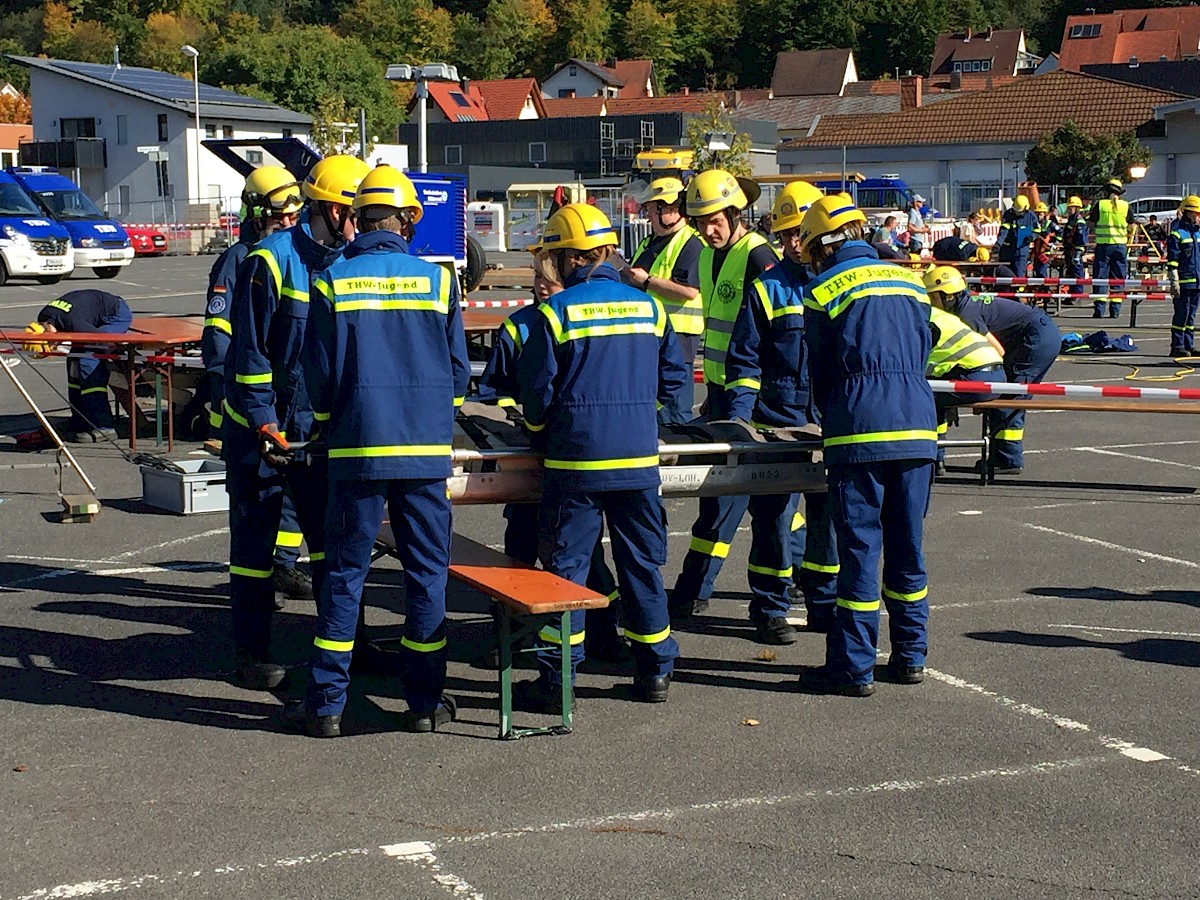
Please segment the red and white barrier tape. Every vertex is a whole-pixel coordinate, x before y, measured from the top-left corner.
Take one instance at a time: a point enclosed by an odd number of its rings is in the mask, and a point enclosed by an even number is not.
[[[502,300],[477,300],[467,299],[460,302],[463,308],[479,309],[506,308],[521,307],[529,305],[533,303],[533,299],[525,298],[526,299]]]
[[[986,276],[968,276],[963,279],[970,284],[1066,286],[1106,285],[1113,289],[1134,288],[1169,287],[1170,281],[1165,278],[1121,279],[1096,279],[1006,277]]]
[[[984,291],[978,292],[978,296],[1001,297],[1016,299],[1044,299],[1053,298],[1083,300],[1089,301],[1110,299],[1114,301],[1127,300],[1135,301],[1154,300],[1165,300],[1170,298],[1170,294],[1162,293],[1125,292],[1121,291],[1110,294],[1060,294],[1049,291],[1039,291],[1035,288],[1029,292],[1021,293],[1009,291]]]
[[[1110,386],[1066,385],[1049,383],[1029,384],[999,382],[951,381],[930,379],[929,383],[934,392],[947,393],[976,393],[1025,394],[1037,396],[1120,398],[1170,400],[1200,400],[1200,388],[1183,388],[1177,389]]]

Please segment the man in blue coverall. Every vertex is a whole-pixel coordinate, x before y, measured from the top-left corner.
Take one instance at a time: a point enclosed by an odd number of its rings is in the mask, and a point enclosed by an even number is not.
[[[1170,224],[1167,242],[1168,274],[1174,309],[1171,328],[1171,356],[1190,356],[1194,351],[1194,325],[1200,291],[1200,196],[1188,195],[1180,206],[1178,218]]]
[[[778,193],[772,210],[772,230],[780,239],[784,259],[755,278],[748,289],[731,337],[726,365],[729,416],[764,428],[794,428],[816,423],[817,416],[810,399],[808,354],[804,339],[802,294],[812,275],[800,259],[798,240],[801,222],[811,203],[824,196],[819,189],[803,181],[792,181]],[[807,628],[826,633],[832,625],[838,567],[835,541],[824,492],[804,494],[807,521],[792,531],[799,498],[794,495],[757,495],[733,499],[748,502],[754,532],[749,560],[750,618],[756,625],[759,641],[766,643],[794,643],[797,634],[787,621],[790,582],[798,583],[807,609]]]
[[[354,236],[352,201],[359,183],[370,167],[353,156],[330,156],[315,164],[301,188],[309,202],[295,227],[270,234],[250,252],[237,281],[231,314],[232,336],[226,363],[225,433],[222,455],[227,464],[227,488],[230,494],[230,590],[237,684],[255,689],[275,689],[285,680],[286,669],[270,659],[270,630],[274,601],[272,555],[285,485],[292,491],[301,528],[309,544],[314,594],[319,597],[324,568],[325,471],[321,459],[312,459],[310,465],[289,465],[281,454],[288,452],[288,440],[306,441],[314,434],[314,417],[301,370],[300,354],[308,315],[311,277],[340,258],[344,244]]]
[[[1036,234],[1037,224],[1036,216],[1031,210],[1028,198],[1023,195],[1015,197],[1012,207],[1004,212],[995,245],[999,260],[1009,265],[1013,270],[1018,278],[1028,277],[1028,264],[1030,249]]]
[[[280,166],[263,165],[251,172],[246,179],[241,197],[244,211],[237,241],[222,252],[210,270],[201,351],[209,382],[209,416],[210,436],[219,438],[223,435],[225,386],[224,371],[231,336],[230,303],[234,294],[238,270],[254,246],[263,238],[279,229],[293,227],[303,203],[299,184],[288,170]],[[306,600],[313,600],[311,579],[296,565],[302,538],[292,498],[285,488],[275,548],[273,582],[279,606],[279,595]]]
[[[452,432],[456,408],[462,404],[470,373],[456,279],[450,270],[408,255],[409,241],[424,212],[410,178],[383,164],[364,177],[354,200],[361,232],[340,259],[314,280],[303,358],[306,382],[329,457],[326,579],[322,589],[307,695],[285,707],[285,722],[315,738],[339,736],[363,589],[375,541],[387,512],[405,577],[405,620],[401,648],[404,690],[409,709],[402,722],[405,731],[429,733],[455,719],[456,702],[443,692],[447,654],[446,589],[450,559],[451,507],[446,481],[451,473]]]
[[[891,651],[887,669],[892,680],[909,685],[923,681],[927,648],[928,588],[922,552],[923,521],[928,506],[936,453],[936,411],[925,373],[931,347],[928,299],[920,278],[902,267],[880,262],[874,248],[863,239],[866,218],[845,193],[814,201],[801,223],[800,243],[816,274],[804,292],[805,337],[811,352],[812,396],[821,415],[825,459],[840,562],[834,626],[828,635],[825,665],[804,670],[800,684],[807,691],[865,697],[873,694],[880,611],[880,554],[883,558],[883,599],[888,608]]]
[[[544,448],[543,496],[539,513],[539,554],[544,568],[578,584],[585,584],[593,551],[603,523],[608,525],[625,622],[625,636],[631,642],[635,662],[634,697],[645,702],[665,702],[678,646],[671,632],[660,569],[666,560],[665,514],[659,493],[657,404],[670,402],[689,375],[662,302],[622,283],[616,269],[608,263],[618,240],[607,217],[592,205],[577,203],[564,206],[547,221],[542,246],[551,253],[567,288],[539,306],[540,317],[530,331],[516,369],[526,426]],[[571,635],[549,626],[539,633],[539,678],[515,685],[514,700],[528,710],[551,712],[562,709],[563,696],[557,679],[564,647],[570,647],[572,679],[583,654],[584,614],[571,615]]]

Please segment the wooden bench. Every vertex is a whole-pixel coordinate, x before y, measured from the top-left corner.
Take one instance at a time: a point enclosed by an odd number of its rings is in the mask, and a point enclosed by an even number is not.
[[[499,739],[514,740],[528,735],[570,733],[573,722],[570,648],[563,648],[561,677],[563,700],[561,725],[534,728],[515,728],[512,723],[512,673],[514,653],[519,643],[549,625],[557,627],[561,635],[571,634],[570,616],[573,611],[603,608],[610,604],[609,598],[546,571],[535,568],[455,533],[452,540],[449,576],[485,594],[499,606],[498,630],[500,715]],[[376,542],[377,555],[395,555],[396,543],[390,525],[385,523]]]
[[[1021,398],[1001,398],[972,404],[973,412],[982,417],[982,432],[985,440],[990,432],[990,411],[1009,410],[1107,412],[1177,414],[1200,414],[1200,403],[1175,401],[1152,401],[1136,399],[1112,398],[1025,397]],[[991,483],[995,481],[994,467],[985,448],[983,467],[986,473],[986,482]]]

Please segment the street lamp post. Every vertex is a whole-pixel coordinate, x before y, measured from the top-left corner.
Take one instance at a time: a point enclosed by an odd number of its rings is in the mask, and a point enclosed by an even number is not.
[[[386,76],[388,80],[399,81],[413,81],[416,85],[415,95],[418,108],[418,172],[427,173],[427,100],[429,95],[427,85],[427,81],[440,81],[459,82],[460,80],[455,66],[437,62],[432,62],[419,66],[404,64],[394,64],[387,67]]]
[[[196,134],[195,143],[195,173],[196,203],[201,203],[201,185],[200,166],[201,144],[199,97],[198,64],[199,51],[190,44],[186,44],[181,47],[181,51],[186,55],[192,58],[193,64],[194,107],[195,129]]]

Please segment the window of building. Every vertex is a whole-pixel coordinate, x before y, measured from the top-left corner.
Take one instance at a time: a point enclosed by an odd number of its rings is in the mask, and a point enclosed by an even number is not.
[[[168,197],[172,196],[172,187],[169,181],[167,168],[168,164],[166,160],[161,160],[155,163],[157,192],[159,197]]]
[[[291,138],[293,135],[293,130],[290,128],[283,128],[281,136],[284,138]]]
[[[17,155],[16,151],[0,151],[0,168],[17,165]]]
[[[118,145],[128,145],[128,138],[127,115],[116,115],[116,132],[117,134],[116,141]]]
[[[247,162],[258,167],[263,164],[264,160],[263,152],[259,150],[246,150],[246,156]]]
[[[532,163],[542,163],[546,162],[546,146],[544,142],[531,142],[529,145],[529,161]]]
[[[452,91],[448,94],[456,105],[463,108],[468,108],[471,106],[469,102],[461,92],[456,91]]]
[[[232,139],[234,136],[234,130],[232,125],[222,125],[222,137],[225,139]]]
[[[1087,24],[1075,24],[1070,27],[1068,35],[1069,38],[1090,38],[1099,37],[1101,30],[1101,25],[1098,23],[1091,23]]]
[[[131,190],[129,185],[118,185],[118,216],[123,219],[127,218],[131,213]]]
[[[570,64],[568,73],[571,78],[577,77],[577,66]]]
[[[60,122],[60,137],[64,139],[85,138],[96,138],[96,122],[94,118],[62,118]]]
[[[205,139],[216,139],[216,127],[215,123],[205,123],[204,125]]]
[[[444,164],[449,165],[462,165],[462,145],[447,145],[444,149]]]
[[[557,93],[558,98],[562,99],[575,98],[576,96],[576,89],[559,89]]]
[[[169,139],[168,128],[168,118],[167,114],[159,114],[157,117],[158,133],[158,141],[166,141]],[[165,195],[160,193],[160,197]]]

